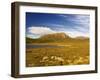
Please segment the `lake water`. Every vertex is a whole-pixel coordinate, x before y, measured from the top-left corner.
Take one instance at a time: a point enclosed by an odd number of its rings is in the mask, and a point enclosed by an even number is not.
[[[55,48],[62,47],[62,46],[50,45],[26,45],[26,48],[46,48],[44,47],[51,48]]]

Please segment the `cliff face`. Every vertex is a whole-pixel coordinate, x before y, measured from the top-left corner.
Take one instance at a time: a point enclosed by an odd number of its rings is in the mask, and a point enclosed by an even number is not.
[[[52,34],[48,34],[41,37],[43,39],[64,39],[71,38],[69,36],[64,33],[56,33]]]

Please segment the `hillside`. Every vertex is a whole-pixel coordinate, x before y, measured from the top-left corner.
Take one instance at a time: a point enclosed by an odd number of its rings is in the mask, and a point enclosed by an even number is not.
[[[69,39],[70,37],[64,33],[56,33],[52,34],[48,34],[41,37],[41,39],[53,39],[51,38],[56,39]]]
[[[41,38],[36,39],[26,38],[26,43],[27,41],[26,46],[26,67],[30,67],[43,66],[52,66],[67,65],[78,65],[89,64],[90,60],[89,62],[89,38],[81,36],[74,38],[72,38],[64,33],[53,33],[55,34],[50,34],[39,37]]]
[[[53,42],[59,42],[60,40],[60,42],[71,39],[69,36],[64,33],[56,33],[52,34],[48,34],[40,37],[41,38],[35,39],[34,39],[26,37],[26,43],[40,43]]]
[[[76,41],[84,40],[88,40],[90,38],[80,36],[75,38],[72,38],[64,33],[56,33],[52,34],[48,34],[40,37],[41,38],[36,39],[28,38],[27,36],[26,41],[26,43],[43,43],[56,42],[64,42],[73,41],[78,40]]]
[[[89,37],[77,36],[79,37],[74,38],[76,39],[85,40],[85,39],[89,39]]]

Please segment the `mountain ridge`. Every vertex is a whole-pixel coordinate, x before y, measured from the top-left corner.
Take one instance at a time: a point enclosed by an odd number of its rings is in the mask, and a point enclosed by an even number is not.
[[[54,34],[49,34],[41,36],[40,38],[47,39],[53,39],[51,38],[56,39],[63,39],[72,38],[70,36],[65,34],[66,33],[52,33]]]
[[[79,40],[89,40],[89,38],[87,37],[79,36],[75,38],[69,37],[71,36],[64,34],[66,33],[52,33],[54,34],[50,34],[44,35],[37,39],[38,38],[34,39],[26,37],[26,43],[44,43],[48,42],[46,43],[51,42],[62,42],[70,41],[74,40],[72,41]]]

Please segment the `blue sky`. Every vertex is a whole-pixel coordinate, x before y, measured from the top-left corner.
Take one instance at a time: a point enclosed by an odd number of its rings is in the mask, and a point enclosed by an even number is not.
[[[55,33],[62,32],[63,32],[72,37],[83,36],[89,37],[89,29],[90,23],[89,19],[90,21],[90,17],[89,15],[73,14],[59,14],[43,13],[33,13],[27,12],[26,15],[26,36],[32,38],[38,38],[42,36],[42,35]]]

